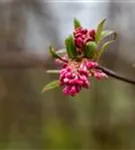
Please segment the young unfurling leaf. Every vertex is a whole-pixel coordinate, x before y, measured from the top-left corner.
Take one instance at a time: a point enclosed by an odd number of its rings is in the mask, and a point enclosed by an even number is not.
[[[45,85],[43,89],[42,88],[42,93],[46,91],[50,90],[54,88],[59,87],[59,80],[55,80],[49,83],[50,84]]]
[[[99,49],[96,53],[96,58],[94,59],[98,60],[100,58],[104,51],[107,47],[107,46],[115,41],[117,37],[117,33],[115,32],[109,31],[111,32],[107,31],[103,32],[102,30],[102,36],[101,37],[103,38],[112,34],[113,35],[112,39],[106,42],[102,45],[101,49]]]
[[[69,57],[69,58],[73,59],[76,58],[77,52],[76,53],[76,48],[73,37],[71,34],[65,41],[65,42],[67,53]]]
[[[53,58],[56,58],[61,59],[61,57],[57,54],[52,46],[49,46],[49,50]]]
[[[66,49],[59,49],[61,50],[57,50],[56,53],[59,54],[66,54]]]
[[[75,17],[74,19],[74,29],[81,27],[81,25],[79,21],[79,19],[78,21]]]
[[[107,37],[112,35],[113,37],[114,35],[113,39],[116,39],[117,35],[117,33],[113,31],[109,30],[104,30],[106,31],[102,31],[101,34],[101,40]]]
[[[99,24],[97,27],[95,38],[96,43],[98,43],[99,42],[101,37],[101,33],[103,30],[105,21],[107,20],[105,19],[103,19]]]
[[[50,74],[59,74],[59,70],[47,70],[46,72]]]
[[[97,53],[96,61],[97,60],[100,58],[104,51],[107,47],[108,45],[115,41],[116,40],[111,40],[103,44],[101,48]]]
[[[85,49],[85,51],[84,52],[86,57],[92,59],[95,53],[97,46],[95,42],[91,41],[92,42],[87,43]]]

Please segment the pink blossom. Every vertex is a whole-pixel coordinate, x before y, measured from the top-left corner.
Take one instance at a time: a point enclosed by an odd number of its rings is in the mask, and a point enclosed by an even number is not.
[[[90,31],[89,29],[89,36],[93,38],[94,40],[95,38],[95,29],[91,29]]]
[[[83,46],[84,42],[82,38],[80,37],[76,38],[75,37],[75,42],[76,46],[78,46],[80,48]]]
[[[74,61],[69,63],[69,62],[60,70],[60,74],[59,78],[60,82],[60,86],[63,88],[63,92],[65,95],[69,95],[74,96],[78,93],[79,93],[82,88],[88,88],[90,87],[90,83],[88,79],[88,78],[92,76],[96,78],[97,79],[107,78],[107,76],[106,74],[102,72],[102,70],[97,69],[98,65],[98,63],[90,60],[85,59],[81,62],[78,62]]]
[[[75,43],[78,49],[79,48],[83,48],[83,47],[86,43],[90,41],[94,41],[95,39],[95,30],[93,29],[90,30],[80,27],[76,29],[75,29],[74,33]]]
[[[92,71],[93,75],[96,79],[100,79],[107,78],[109,77],[103,72],[102,71],[102,70],[97,69]]]
[[[64,65],[62,66],[65,67],[67,66],[68,60],[67,56],[63,56],[63,58],[62,56],[60,60],[59,58],[55,59],[55,62],[58,64]]]
[[[87,68],[90,69],[95,68],[99,65],[97,64],[99,63],[95,62],[88,60],[86,63]]]
[[[82,69],[81,67],[81,70],[80,68],[76,70],[76,68],[70,66],[64,67],[66,68],[61,69],[60,74],[60,84],[63,88],[63,92],[65,95],[69,95],[73,96],[77,94],[79,91],[80,93],[81,88],[84,87],[82,88],[87,88],[89,87],[88,74],[89,73],[85,65],[84,69],[81,64]]]

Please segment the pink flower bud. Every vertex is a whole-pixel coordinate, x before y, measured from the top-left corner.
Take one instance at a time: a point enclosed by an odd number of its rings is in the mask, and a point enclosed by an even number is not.
[[[70,79],[68,83],[72,85],[75,84],[76,81],[74,79]]]
[[[95,29],[93,29],[89,31],[89,36],[93,38],[95,37],[95,32],[96,34]]]
[[[84,43],[88,43],[89,41],[93,41],[93,38],[92,37],[88,37],[84,39]]]
[[[89,88],[90,87],[90,83],[87,81],[86,80],[83,86],[85,88]]]
[[[82,33],[77,33],[74,35],[76,39],[77,38],[78,38],[82,36]]]
[[[74,96],[83,88],[88,88],[90,87],[90,83],[89,82],[88,77],[93,76],[97,78],[98,79],[107,78],[107,76],[106,74],[102,72],[102,70],[97,69],[98,64],[99,63],[88,60],[84,60],[82,63],[74,66],[72,63],[68,64],[66,67],[61,69],[60,71],[60,75],[59,79],[60,81],[60,85],[63,89],[63,93],[66,95]]]
[[[88,76],[89,72],[85,64],[81,64],[79,69],[78,70],[80,74],[86,74],[84,75]]]
[[[72,78],[72,76],[71,72],[69,72],[64,76],[67,78]]]
[[[95,68],[99,65],[97,64],[99,63],[91,61],[87,61],[86,64],[86,65],[88,69]]]
[[[80,93],[81,87],[80,85],[76,85],[76,90],[77,94],[79,91]]]
[[[76,86],[75,85],[71,87],[71,93],[76,93]]]
[[[69,86],[65,86],[63,90],[63,92],[66,96],[67,95],[69,94],[69,90],[72,88]]]
[[[88,30],[86,29],[82,29],[84,30],[81,30],[82,35],[83,34],[87,34]]]
[[[75,42],[76,46],[81,47],[83,44],[83,42],[82,38],[79,37],[75,39]]]
[[[63,81],[64,83],[68,83],[69,81],[69,79],[68,78],[64,78]]]
[[[82,48],[83,48],[83,44],[84,46],[87,42],[92,41],[95,39],[95,30],[94,29],[90,30],[88,30],[84,28],[77,28],[74,32],[75,43],[77,47]]]
[[[93,71],[94,77],[98,78],[96,79],[108,78],[108,76],[100,70],[97,69]]]

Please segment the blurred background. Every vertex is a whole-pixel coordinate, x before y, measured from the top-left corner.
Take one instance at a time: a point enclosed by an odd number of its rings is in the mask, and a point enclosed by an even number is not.
[[[85,2],[69,1],[64,2],[56,1],[45,1],[31,0],[27,1],[19,0],[0,0],[0,64],[4,63],[6,57],[6,67],[0,67],[0,150],[9,150],[14,149],[21,150],[26,149],[30,150],[47,149],[64,149],[62,150],[81,149],[103,150],[106,149],[135,149],[135,86],[120,81],[112,78],[98,82],[91,79],[91,90],[83,90],[77,97],[67,97],[62,94],[61,90],[55,89],[42,94],[41,93],[43,86],[52,80],[57,77],[53,75],[49,75],[44,72],[48,69],[54,68],[55,64],[48,53],[48,47],[51,43],[57,48],[62,48],[64,45],[64,38],[72,32],[73,28],[73,18],[75,17],[80,20],[85,27],[94,28],[103,18],[107,18],[106,29],[115,30],[118,34],[118,38],[116,42],[111,45],[100,60],[101,64],[129,78],[134,79],[135,75],[135,70],[132,66],[135,62],[135,52],[134,48],[135,44],[135,1],[116,1],[112,0],[104,1],[89,1]],[[47,61],[44,68],[19,67],[10,68],[10,62],[21,59],[24,64],[26,60],[21,58],[18,52],[21,54],[33,53]],[[10,57],[17,52],[18,55],[14,55],[14,58]],[[10,60],[8,64],[8,57]]]

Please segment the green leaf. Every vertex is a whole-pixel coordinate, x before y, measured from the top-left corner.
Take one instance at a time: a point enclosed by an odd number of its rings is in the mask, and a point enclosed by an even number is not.
[[[109,30],[104,30],[106,31],[102,31],[101,34],[101,39],[102,39],[109,36],[113,35],[115,37],[112,39],[116,39],[117,35],[117,33],[113,31]]]
[[[79,21],[79,19],[78,21],[75,17],[74,19],[74,29],[81,27],[81,25]]]
[[[105,21],[107,20],[105,19],[103,19],[99,24],[97,27],[95,38],[97,44],[99,42],[101,37],[101,33],[103,30]]]
[[[92,59],[90,58],[94,58],[92,57],[96,54],[95,53],[97,47],[96,43],[91,41],[92,42],[87,43],[87,44],[84,51],[86,57]]]
[[[56,52],[52,46],[49,46],[49,50],[52,56],[52,57],[56,58],[61,59],[61,58]]]
[[[59,74],[59,70],[48,70],[45,72],[52,74]]]
[[[98,60],[100,58],[104,51],[107,47],[107,46],[115,41],[116,40],[111,40],[107,42],[102,45],[101,49],[97,52],[97,56],[96,60]]]
[[[96,55],[95,60],[98,60],[100,58],[104,51],[107,47],[109,45],[115,41],[117,37],[117,33],[115,32],[113,32],[113,35],[112,40],[110,40],[106,42],[102,45],[101,49],[97,51],[95,57]],[[106,33],[106,35],[107,35],[107,34]]]
[[[46,85],[45,86],[42,90],[41,93],[45,93],[43,92],[50,90],[54,88],[59,87],[59,80],[55,80]]]
[[[73,58],[72,59],[76,58],[77,55],[76,48],[73,37],[71,34],[65,41],[66,48],[69,58]]]
[[[56,53],[58,54],[62,54],[66,53],[66,49],[59,49],[61,50],[57,50]]]

